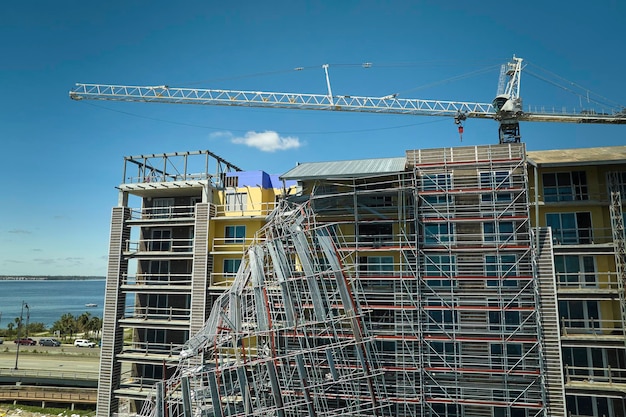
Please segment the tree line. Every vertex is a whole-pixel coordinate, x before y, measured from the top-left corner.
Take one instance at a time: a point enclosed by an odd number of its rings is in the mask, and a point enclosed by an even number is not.
[[[72,338],[75,334],[82,333],[87,337],[96,338],[100,338],[102,326],[102,319],[96,316],[92,316],[90,312],[85,312],[80,315],[75,316],[70,313],[64,314],[48,328],[42,322],[25,323],[18,317],[8,323],[6,329],[0,329],[0,334],[6,338],[17,337],[19,329],[20,337],[26,337],[35,334],[47,333],[60,335],[63,339]]]

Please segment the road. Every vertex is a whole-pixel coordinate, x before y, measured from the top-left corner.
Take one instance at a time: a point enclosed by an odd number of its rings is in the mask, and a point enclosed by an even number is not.
[[[57,347],[27,346],[20,346],[19,355],[17,358],[18,370],[38,370],[68,372],[68,371],[79,372],[94,373],[95,378],[97,378],[100,356],[100,348],[79,348],[68,344]],[[16,361],[16,345],[11,341],[5,341],[0,347],[0,370],[10,370],[15,369]]]

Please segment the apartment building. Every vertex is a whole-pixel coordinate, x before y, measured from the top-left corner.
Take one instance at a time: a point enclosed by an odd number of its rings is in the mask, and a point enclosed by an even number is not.
[[[125,172],[118,206],[113,209],[98,412],[103,417],[118,411],[140,411],[142,415],[189,416],[195,412],[211,416],[242,415],[495,416],[624,416],[625,336],[626,304],[623,285],[625,246],[621,197],[626,190],[626,147],[528,152],[522,143],[406,151],[404,157],[300,164],[277,179],[262,172],[244,172],[209,152],[125,158],[125,165],[137,168],[135,177]],[[169,167],[180,156],[216,161],[216,173]],[[129,197],[139,198],[134,209]]]
[[[262,227],[284,186],[277,178],[261,171],[244,172],[235,165],[208,151],[125,156],[122,180],[120,184],[118,204],[112,211],[109,257],[105,299],[97,413],[101,417],[109,416],[116,412],[130,413],[139,408],[156,382],[169,378],[178,363],[180,350],[189,337],[201,329],[208,317],[214,299],[225,291],[237,271],[244,251],[251,243],[255,232]]]
[[[626,416],[626,405],[624,399],[626,395],[625,315],[624,281],[624,222],[623,199],[626,194],[626,146],[613,147],[541,151],[528,151],[531,193],[531,218],[538,226],[551,228],[553,244],[565,389],[568,413],[575,416]]]

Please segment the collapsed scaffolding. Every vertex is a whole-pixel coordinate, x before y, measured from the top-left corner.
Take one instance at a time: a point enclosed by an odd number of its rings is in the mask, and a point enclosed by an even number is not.
[[[145,402],[141,415],[158,417],[225,416],[452,416],[460,415],[545,416],[546,406],[537,279],[532,260],[532,242],[529,224],[525,151],[522,144],[407,152],[406,168],[401,172],[313,181],[303,185],[305,203],[283,201],[257,236],[256,242],[247,250],[231,288],[218,298],[203,329],[190,339],[181,353],[181,362],[173,377],[157,385],[152,400]]]

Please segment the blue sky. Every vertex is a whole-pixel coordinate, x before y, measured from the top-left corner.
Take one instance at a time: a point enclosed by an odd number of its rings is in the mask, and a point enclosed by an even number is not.
[[[487,120],[467,120],[462,143],[452,120],[448,118],[111,102],[71,101],[67,94],[76,82],[318,93],[327,92],[322,64],[329,64],[333,94],[376,96],[399,93],[401,97],[490,103],[496,93],[500,66],[516,54],[528,64],[522,76],[521,93],[525,105],[578,109],[591,106],[586,100],[554,85],[558,84],[611,104],[626,105],[624,30],[626,3],[615,0],[557,2],[357,1],[115,1],[101,2],[35,0],[5,3],[0,18],[0,83],[4,97],[0,104],[0,134],[4,158],[0,169],[6,181],[0,211],[0,274],[105,275],[110,213],[117,200],[116,186],[121,182],[124,155],[208,149],[245,169],[281,174],[300,162],[400,156],[408,149],[497,143],[497,123]],[[621,145],[625,144],[626,126],[584,126],[549,123],[523,123],[520,130],[529,150]]]

